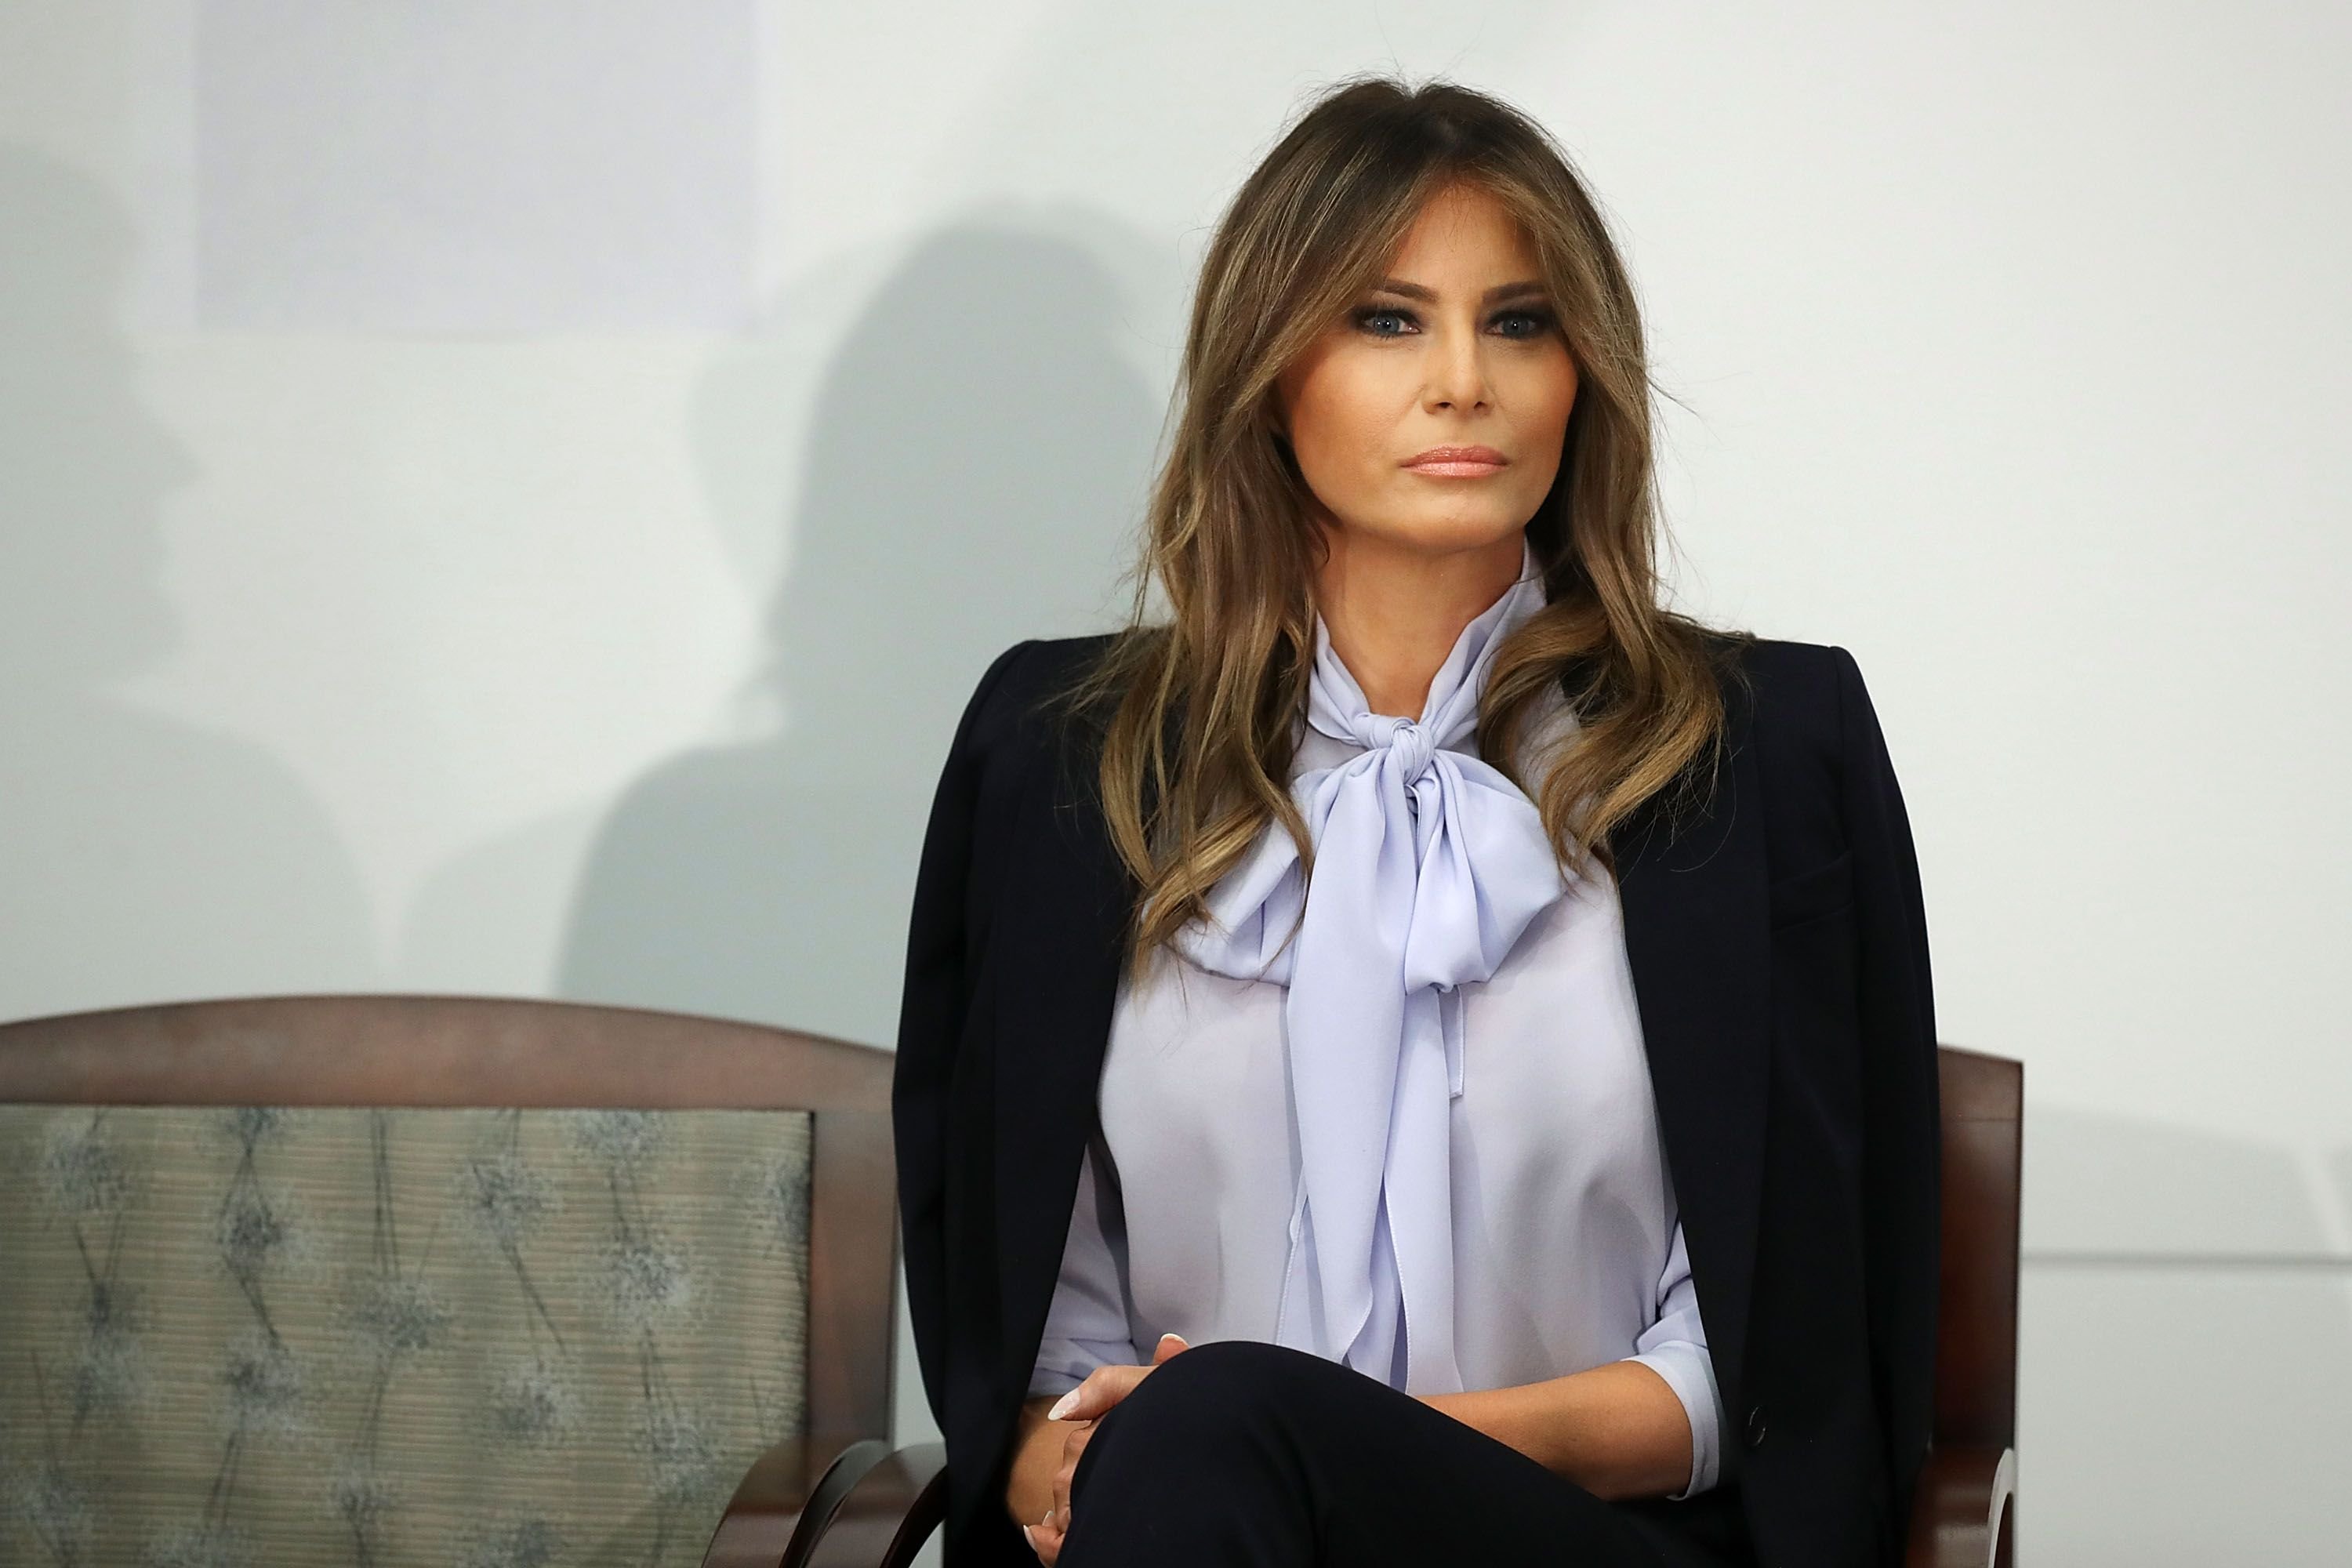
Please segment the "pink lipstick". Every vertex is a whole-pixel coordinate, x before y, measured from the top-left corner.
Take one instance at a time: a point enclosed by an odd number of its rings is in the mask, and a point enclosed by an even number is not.
[[[1474,446],[1442,446],[1430,448],[1407,460],[1403,466],[1415,472],[1438,477],[1475,478],[1496,473],[1509,460],[1491,447]]]

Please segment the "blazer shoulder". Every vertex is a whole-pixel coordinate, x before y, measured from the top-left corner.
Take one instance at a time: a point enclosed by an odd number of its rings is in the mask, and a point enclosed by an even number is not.
[[[1747,712],[1751,741],[1763,757],[1798,756],[1817,759],[1834,758],[1841,743],[1843,689],[1854,660],[1843,646],[1800,640],[1747,637],[1729,639]]]
[[[1760,694],[1768,686],[1777,699],[1834,700],[1840,661],[1852,659],[1843,647],[1818,642],[1748,636],[1731,637],[1717,635],[1731,647],[1740,667],[1757,682]]]
[[[958,745],[984,756],[1038,748],[1052,727],[1035,722],[1045,701],[1076,681],[1109,646],[1116,635],[1108,633],[1076,637],[1023,639],[997,654],[980,679],[969,701]]]
[[[1118,634],[1103,633],[1063,637],[1030,639],[1018,646],[1025,650],[1019,673],[1011,683],[1016,698],[1026,704],[1076,679],[1106,653]]]

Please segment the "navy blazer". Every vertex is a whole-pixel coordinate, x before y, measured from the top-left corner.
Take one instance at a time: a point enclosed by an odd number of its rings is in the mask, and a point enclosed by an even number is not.
[[[1937,1072],[1927,941],[1916,855],[1894,770],[1855,660],[1843,647],[1746,638],[1738,656],[1748,682],[1725,681],[1729,754],[1707,806],[1672,822],[1647,806],[1613,836],[1626,940],[1661,1129],[1727,1426],[1717,1488],[1675,1508],[1738,1509],[1763,1568],[1875,1568],[1898,1563],[1914,1483],[1929,1445],[1939,1229]],[[1036,1560],[1003,1503],[1016,1423],[1055,1285],[1115,1002],[1124,930],[1139,889],[1107,839],[1083,727],[1050,722],[1036,705],[1108,644],[1097,637],[1024,640],[992,661],[964,710],[936,792],[914,892],[892,1096],[906,1279],[921,1373],[949,1454],[948,1568],[1034,1568]]]

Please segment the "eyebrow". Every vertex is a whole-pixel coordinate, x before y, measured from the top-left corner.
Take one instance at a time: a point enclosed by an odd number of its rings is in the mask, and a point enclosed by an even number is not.
[[[1525,279],[1495,287],[1486,290],[1481,303],[1492,303],[1501,300],[1545,291],[1545,285],[1540,279]],[[1380,290],[1426,302],[1436,302],[1437,293],[1424,286],[1396,279],[1383,279],[1374,287]]]

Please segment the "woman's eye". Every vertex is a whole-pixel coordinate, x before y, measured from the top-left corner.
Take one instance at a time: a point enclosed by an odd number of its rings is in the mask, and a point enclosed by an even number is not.
[[[1409,311],[1392,308],[1369,307],[1355,311],[1354,320],[1360,329],[1367,331],[1376,337],[1391,337],[1400,334],[1395,331],[1383,330],[1381,323],[1391,321],[1412,323],[1413,319]]]
[[[1357,309],[1352,318],[1357,328],[1376,337],[1393,338],[1419,331],[1419,323],[1412,311],[1399,308],[1372,306]],[[1503,336],[1521,342],[1540,337],[1551,329],[1554,318],[1549,309],[1524,309],[1501,311],[1493,319]]]

